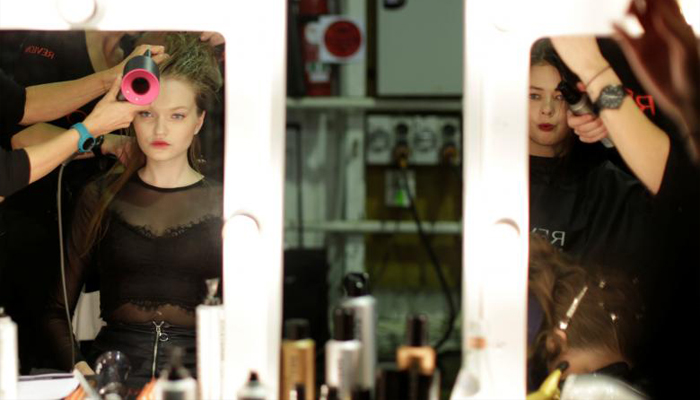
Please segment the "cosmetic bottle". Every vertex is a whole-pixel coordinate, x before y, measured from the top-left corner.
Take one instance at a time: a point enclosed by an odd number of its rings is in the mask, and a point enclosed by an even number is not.
[[[267,400],[267,390],[264,385],[260,382],[259,378],[256,372],[251,371],[248,380],[244,386],[238,391],[237,396],[237,400]]]
[[[17,325],[4,312],[4,308],[0,307],[0,399],[13,399],[17,398],[18,373],[17,332]]]
[[[376,377],[375,376],[375,368],[377,360],[376,341],[376,301],[374,297],[369,294],[368,285],[369,275],[365,273],[349,273],[345,277],[343,282],[347,297],[342,302],[342,307],[352,309],[355,315],[355,337],[360,341],[362,345],[358,383],[361,389],[366,391],[371,395],[374,391]]]
[[[179,347],[173,347],[170,353],[169,362],[158,379],[156,386],[156,400],[196,400],[197,383],[191,376],[188,370],[183,366],[182,361],[184,354],[184,350]]]
[[[355,331],[354,314],[352,310],[340,307],[335,310],[333,318],[334,324],[333,338],[326,343],[325,352],[326,385],[337,390],[339,400],[351,400],[352,395],[352,391],[357,384],[361,349],[362,347],[360,341],[355,338],[354,331]]]
[[[207,295],[203,304],[196,308],[196,323],[197,359],[199,398],[204,399],[222,399],[224,340],[224,310],[220,300],[217,296],[219,278],[205,280],[207,288]]]
[[[308,321],[303,319],[291,319],[285,322],[285,337],[282,342],[281,369],[280,400],[291,400],[291,394],[294,390],[297,400],[315,400],[315,343],[310,337],[310,333]],[[304,397],[300,397],[302,393],[300,394],[299,385]]]
[[[397,348],[397,366],[399,371],[403,371],[408,374],[408,400],[426,400],[439,397],[439,376],[436,369],[436,352],[428,343],[428,320],[426,315],[413,315],[408,317],[406,328],[406,344]],[[434,393],[437,389],[438,393]]]

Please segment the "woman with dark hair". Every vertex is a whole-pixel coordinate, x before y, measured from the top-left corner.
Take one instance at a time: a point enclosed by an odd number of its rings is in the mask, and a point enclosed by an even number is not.
[[[650,259],[642,249],[648,248],[651,230],[650,195],[638,181],[609,160],[603,147],[598,144],[588,144],[580,142],[567,123],[567,112],[569,108],[557,85],[564,79],[571,81],[570,73],[563,66],[548,40],[540,40],[533,46],[531,57],[529,99],[530,206],[530,231],[547,238],[550,243],[585,263],[640,272]]]
[[[195,307],[205,298],[205,279],[221,277],[222,187],[199,173],[198,134],[204,123],[207,108],[223,81],[212,48],[193,34],[168,34],[164,44],[171,57],[160,64],[160,95],[148,108],[137,115],[130,130],[139,146],[124,165],[117,165],[105,176],[86,187],[75,210],[68,250],[65,290],[59,287],[52,297],[46,322],[62,367],[68,370],[76,367],[86,373],[92,373],[91,367],[97,356],[106,351],[119,350],[128,356],[132,369],[128,385],[134,387],[142,386],[163,368],[167,349],[176,345],[185,349],[185,365],[195,375]],[[66,319],[66,304],[73,311],[84,283],[96,277],[99,281],[101,314],[106,323],[93,343],[90,353],[84,356],[78,350]]]

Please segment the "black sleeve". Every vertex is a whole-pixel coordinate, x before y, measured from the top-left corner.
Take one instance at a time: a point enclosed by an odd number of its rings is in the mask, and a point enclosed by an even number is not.
[[[667,207],[672,208],[687,206],[692,206],[697,207],[694,201],[700,197],[700,193],[698,193],[698,182],[700,182],[700,172],[686,153],[683,145],[672,140],[666,165],[661,185],[658,192],[655,197],[657,202]]]
[[[66,311],[66,306],[72,319],[79,297],[90,271],[92,253],[83,255],[77,243],[83,238],[84,232],[80,229],[85,227],[92,214],[100,192],[97,183],[94,182],[86,186],[79,198],[73,218],[71,231],[68,240],[66,270],[66,293],[65,298],[61,278],[55,283],[53,291],[49,296],[47,307],[43,317],[42,325],[47,338],[50,338],[50,346],[53,350],[59,365],[62,369],[69,371],[73,369],[75,363],[85,360],[76,341],[71,339],[71,334],[67,320]],[[75,360],[71,359],[74,353]]]
[[[0,134],[4,134],[8,130],[19,123],[24,116],[24,112],[26,99],[26,93],[25,88],[15,82],[11,79],[0,69]]]
[[[25,150],[21,149],[13,151],[0,150],[0,196],[6,197],[28,185],[30,174],[30,166],[28,156]]]

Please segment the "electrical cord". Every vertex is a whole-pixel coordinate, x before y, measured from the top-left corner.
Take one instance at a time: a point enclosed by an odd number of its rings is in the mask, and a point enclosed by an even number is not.
[[[401,170],[404,186],[409,203],[410,210],[415,222],[419,236],[425,248],[427,254],[435,270],[438,280],[443,291],[448,308],[448,316],[447,327],[441,338],[437,342],[434,346],[434,350],[438,351],[448,339],[454,329],[454,326],[457,315],[456,307],[452,297],[439,261],[427,235],[423,229],[422,225],[408,182],[408,175],[405,163],[401,163]]]
[[[66,314],[66,318],[71,344],[71,365],[75,365],[75,361],[76,357],[75,352],[75,341],[70,314],[67,296],[66,279],[65,266],[63,233],[61,191],[62,193],[62,180],[64,168],[72,159],[72,157],[60,165],[57,188],[57,204],[59,239],[60,259],[61,277],[63,293],[64,307]]]

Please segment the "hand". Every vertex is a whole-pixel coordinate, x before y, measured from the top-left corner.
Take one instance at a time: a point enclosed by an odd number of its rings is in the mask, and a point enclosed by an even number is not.
[[[108,70],[105,76],[105,86],[108,87],[118,75],[122,73],[127,62],[134,57],[145,54],[147,50],[151,50],[151,57],[156,64],[159,64],[170,56],[165,51],[164,45],[157,45],[141,44],[134,49],[130,55],[126,57],[123,61]]]
[[[567,124],[573,129],[575,134],[578,135],[580,140],[585,143],[594,143],[608,137],[608,130],[600,118],[592,114],[587,114],[578,116],[569,111],[567,113]]]
[[[102,151],[106,154],[111,154],[117,157],[122,164],[126,164],[129,157],[133,154],[134,148],[136,145],[134,138],[128,136],[113,134],[107,134],[102,145]]]
[[[216,32],[203,32],[200,36],[200,41],[205,42],[207,42],[213,47],[220,45],[225,43],[225,38],[220,34]]]
[[[628,13],[637,17],[645,32],[637,38],[633,38],[619,25],[614,26],[621,46],[631,66],[641,83],[657,100],[662,107],[686,128],[686,134],[690,135],[696,154],[700,154],[700,57],[695,36],[692,29],[686,22],[676,1],[670,0],[648,0],[644,2],[632,1]]]
[[[84,375],[86,376],[89,375],[95,375],[95,373],[88,364],[84,361],[81,361],[76,364],[74,368],[76,369]]]
[[[122,77],[120,73],[113,83],[109,91],[96,105],[92,112],[86,118],[83,123],[86,127],[92,136],[97,137],[116,130],[128,127],[131,123],[138,112],[146,110],[150,106],[144,106],[134,105],[125,101],[118,101],[116,97],[119,91]]]

